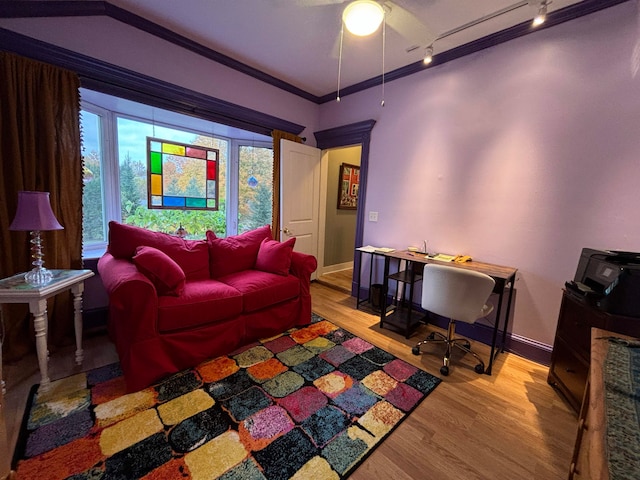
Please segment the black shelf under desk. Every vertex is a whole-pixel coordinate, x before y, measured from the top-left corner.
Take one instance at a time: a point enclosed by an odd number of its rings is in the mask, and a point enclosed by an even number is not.
[[[415,284],[422,280],[422,273],[423,265],[417,262],[410,261],[406,261],[406,269],[389,275],[388,262],[385,262],[384,280],[383,291],[388,292],[388,281],[396,281],[396,286],[395,293],[392,304],[395,307],[390,313],[388,307],[386,315],[381,312],[380,321],[380,326],[384,328],[388,328],[403,334],[405,338],[409,338],[426,318],[426,314],[415,310],[413,304],[414,288]],[[409,291],[407,296],[407,286]],[[386,307],[386,297],[384,303]]]

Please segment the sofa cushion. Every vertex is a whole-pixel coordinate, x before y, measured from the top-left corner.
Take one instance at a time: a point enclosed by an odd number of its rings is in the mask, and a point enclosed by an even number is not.
[[[255,311],[298,297],[300,293],[300,282],[298,278],[292,275],[283,276],[256,270],[246,270],[241,272],[237,272],[220,278],[219,280],[241,292],[243,296],[243,313],[247,313]]]
[[[296,237],[293,237],[284,242],[268,239],[263,240],[260,246],[256,260],[255,269],[280,275],[288,275],[290,270],[292,254],[296,239]]]
[[[187,282],[182,294],[178,297],[165,296],[158,299],[158,329],[160,333],[182,330],[186,330],[236,317],[242,313],[243,298],[240,292],[232,286],[215,280],[203,280]]]
[[[145,246],[138,246],[136,252],[132,259],[138,270],[151,280],[155,287],[158,295],[170,295],[177,296],[181,294],[184,289],[186,278],[184,272],[178,264],[163,252],[153,247]]]
[[[270,225],[266,226],[241,234],[224,238],[218,238],[213,231],[207,231],[206,235],[209,251],[209,265],[211,278],[219,278],[229,274],[253,268],[255,264],[260,245],[263,240],[272,238]]]
[[[108,250],[114,257],[119,258],[131,259],[135,253],[137,246],[150,246],[162,251],[175,261],[184,271],[187,280],[209,279],[209,255],[207,242],[203,240],[187,240],[171,235],[121,223],[109,221],[109,245]]]

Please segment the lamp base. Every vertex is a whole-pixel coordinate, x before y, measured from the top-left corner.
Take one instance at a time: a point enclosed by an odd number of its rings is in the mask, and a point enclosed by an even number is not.
[[[25,274],[24,279],[27,284],[34,286],[43,286],[49,283],[53,279],[53,275],[50,271],[43,267],[38,267],[40,268],[35,268]]]

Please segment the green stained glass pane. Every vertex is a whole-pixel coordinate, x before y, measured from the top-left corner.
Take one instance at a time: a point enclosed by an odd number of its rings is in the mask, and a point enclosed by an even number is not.
[[[151,173],[154,174],[162,174],[162,156],[160,153],[156,152],[150,152],[151,168]]]
[[[214,199],[207,199],[207,208],[216,208],[216,200]]]
[[[155,141],[151,141],[150,144],[150,151],[156,152],[160,152],[162,147],[160,146],[162,145],[161,142]]]
[[[206,199],[202,198],[193,198],[187,197],[186,200],[186,207],[197,208],[206,208],[207,204],[206,203]]]

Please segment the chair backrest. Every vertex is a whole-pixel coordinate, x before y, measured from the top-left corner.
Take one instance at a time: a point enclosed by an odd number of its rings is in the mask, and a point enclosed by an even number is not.
[[[486,274],[462,268],[435,264],[426,264],[423,273],[421,306],[426,310],[450,319],[463,321],[467,323],[474,323],[482,314],[484,306],[495,285],[494,279]]]

